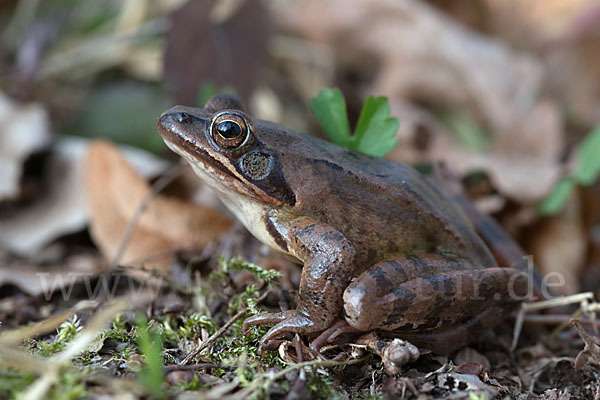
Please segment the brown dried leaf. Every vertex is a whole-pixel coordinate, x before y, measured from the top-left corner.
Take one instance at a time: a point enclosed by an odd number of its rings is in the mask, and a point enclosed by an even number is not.
[[[166,50],[164,58],[165,68],[165,77],[173,93],[177,103],[192,105],[196,103],[197,90],[203,82],[209,82],[219,87],[233,85],[246,104],[255,86],[267,53],[267,41],[270,31],[270,24],[261,2],[257,0],[219,2],[213,1],[189,1],[171,15],[171,27],[168,33]]]
[[[399,144],[386,158],[405,163],[415,164],[433,161],[443,161],[451,171],[460,176],[476,171],[485,171],[496,189],[505,196],[523,203],[534,203],[547,194],[561,174],[561,167],[558,161],[563,139],[561,130],[555,129],[558,124],[556,110],[546,106],[547,103],[540,103],[527,121],[531,125],[537,117],[538,127],[527,131],[519,140],[507,144],[505,138],[498,138],[489,152],[478,153],[467,150],[452,139],[450,133],[425,110],[403,101],[391,102],[392,113],[402,121],[398,134]],[[534,137],[542,134],[545,129],[544,140]]]
[[[88,141],[83,139],[60,137],[55,144],[44,168],[44,191],[34,202],[18,209],[13,213],[0,218],[0,245],[20,255],[32,255],[37,253],[43,248],[58,237],[84,229],[87,223],[88,215],[84,189],[82,185],[83,177],[82,165]],[[143,176],[150,176],[155,175],[166,168],[166,164],[156,158],[150,159],[146,153],[138,149],[126,148],[125,153],[127,158]]]
[[[573,196],[568,202],[560,214],[544,220],[537,224],[528,238],[527,248],[533,255],[534,261],[539,268],[543,276],[552,273],[564,278],[564,286],[552,287],[554,294],[565,295],[577,293],[579,289],[579,280],[586,257],[587,249],[587,239],[578,196]],[[557,279],[549,279],[550,283],[556,284]]]
[[[483,372],[483,367],[481,364],[473,363],[463,363],[458,365],[454,368],[454,372],[458,373],[459,374],[465,374],[478,376],[479,375]]]
[[[470,347],[465,347],[459,351],[453,359],[454,363],[458,366],[455,368],[456,372],[461,373],[473,373],[471,372],[467,372],[467,370],[471,371],[474,367],[471,366],[477,365],[487,370],[491,370],[491,364],[489,360],[483,355]],[[462,364],[464,371],[459,368]],[[479,375],[479,372],[474,374]]]
[[[106,258],[111,261],[121,244],[126,229],[141,203],[150,194],[150,187],[130,166],[116,147],[107,141],[100,140],[92,143],[89,147],[85,171],[85,181],[91,217],[90,226],[92,237]],[[137,263],[149,257],[178,248],[194,246],[203,247],[227,230],[231,224],[229,220],[213,210],[195,205],[178,199],[158,195],[149,205],[146,211],[139,220],[121,263]],[[147,266],[160,266],[168,262],[169,256],[164,255],[143,265]]]

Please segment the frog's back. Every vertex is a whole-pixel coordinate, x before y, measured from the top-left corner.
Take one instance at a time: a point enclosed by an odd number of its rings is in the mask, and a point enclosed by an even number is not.
[[[296,193],[298,203],[295,207],[299,212],[336,227],[354,243],[359,252],[359,264],[364,268],[377,261],[396,256],[428,252],[470,260],[475,267],[482,268],[496,265],[493,257],[464,214],[452,202],[448,197],[412,168],[398,163],[363,155],[318,139],[308,137],[296,138],[297,133],[293,132],[285,137],[287,150],[280,156],[289,158],[287,164],[292,169],[285,174],[295,181],[291,184],[298,189]]]

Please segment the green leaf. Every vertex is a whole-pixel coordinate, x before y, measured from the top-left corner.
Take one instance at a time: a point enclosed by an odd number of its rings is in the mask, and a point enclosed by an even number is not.
[[[332,141],[337,144],[365,154],[382,157],[394,148],[398,142],[395,136],[399,124],[397,119],[390,116],[390,108],[387,98],[370,96],[364,104],[353,136],[350,131],[345,100],[340,90],[325,88],[319,92],[318,96],[309,100],[312,110],[321,125]]]
[[[316,97],[310,100],[310,105],[312,110],[320,124],[333,142],[344,147],[348,147],[351,140],[351,135],[345,100],[340,90],[336,88],[335,89],[323,88]]]
[[[575,151],[575,168],[572,174],[558,181],[551,194],[546,197],[538,206],[539,213],[545,215],[552,215],[560,212],[567,200],[571,194],[576,183],[583,186],[588,186],[594,183],[600,173],[600,124],[579,143]]]
[[[595,129],[590,132],[578,146],[575,155],[575,170],[572,176],[580,185],[590,185],[594,183],[600,172],[600,124]]]
[[[538,212],[542,215],[552,215],[556,214],[561,210],[573,191],[574,187],[574,180],[568,177],[559,180],[550,194],[538,204]]]
[[[352,140],[353,144],[352,148],[363,153],[379,157],[383,157],[396,146],[397,142],[395,135],[399,126],[398,120],[394,117],[390,117],[390,108],[387,98],[383,97],[379,97],[369,96],[363,106]]]
[[[83,105],[79,113],[63,131],[68,134],[87,137],[101,137],[110,139],[116,142],[130,145],[157,153],[166,149],[160,136],[156,134],[156,118],[170,105],[165,93],[161,89],[149,84],[117,82],[93,90]]]
[[[160,335],[155,332],[149,327],[145,318],[140,316],[137,323],[139,333],[138,342],[138,346],[144,358],[144,368],[138,374],[138,379],[145,387],[149,394],[158,399],[164,399],[166,395],[162,386],[164,379],[164,375],[162,353],[162,343]]]

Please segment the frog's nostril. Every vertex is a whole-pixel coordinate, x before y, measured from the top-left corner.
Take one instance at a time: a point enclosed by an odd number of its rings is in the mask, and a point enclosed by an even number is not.
[[[176,114],[175,117],[177,120],[178,121],[182,123],[185,123],[190,121],[190,117],[188,113],[184,112],[180,112]]]

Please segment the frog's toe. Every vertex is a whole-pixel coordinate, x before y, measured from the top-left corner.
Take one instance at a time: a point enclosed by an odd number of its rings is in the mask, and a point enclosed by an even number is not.
[[[244,322],[243,329],[246,333],[250,327],[254,325],[268,324],[276,322],[277,324],[270,329],[261,339],[259,345],[259,355],[262,355],[268,343],[288,333],[296,333],[303,334],[315,332],[315,325],[311,319],[295,310],[291,310],[286,312],[266,314],[262,314],[248,318]]]
[[[264,313],[252,316],[243,321],[242,330],[246,336],[251,326],[260,325],[272,324],[279,323],[288,319],[292,318],[297,315],[296,310],[289,310],[289,311],[274,313]]]
[[[355,328],[351,326],[344,320],[340,320],[326,330],[322,332],[319,336],[312,341],[310,345],[311,349],[319,353],[321,348],[325,346],[334,342],[338,338],[342,335],[349,333],[356,333],[360,331]]]

